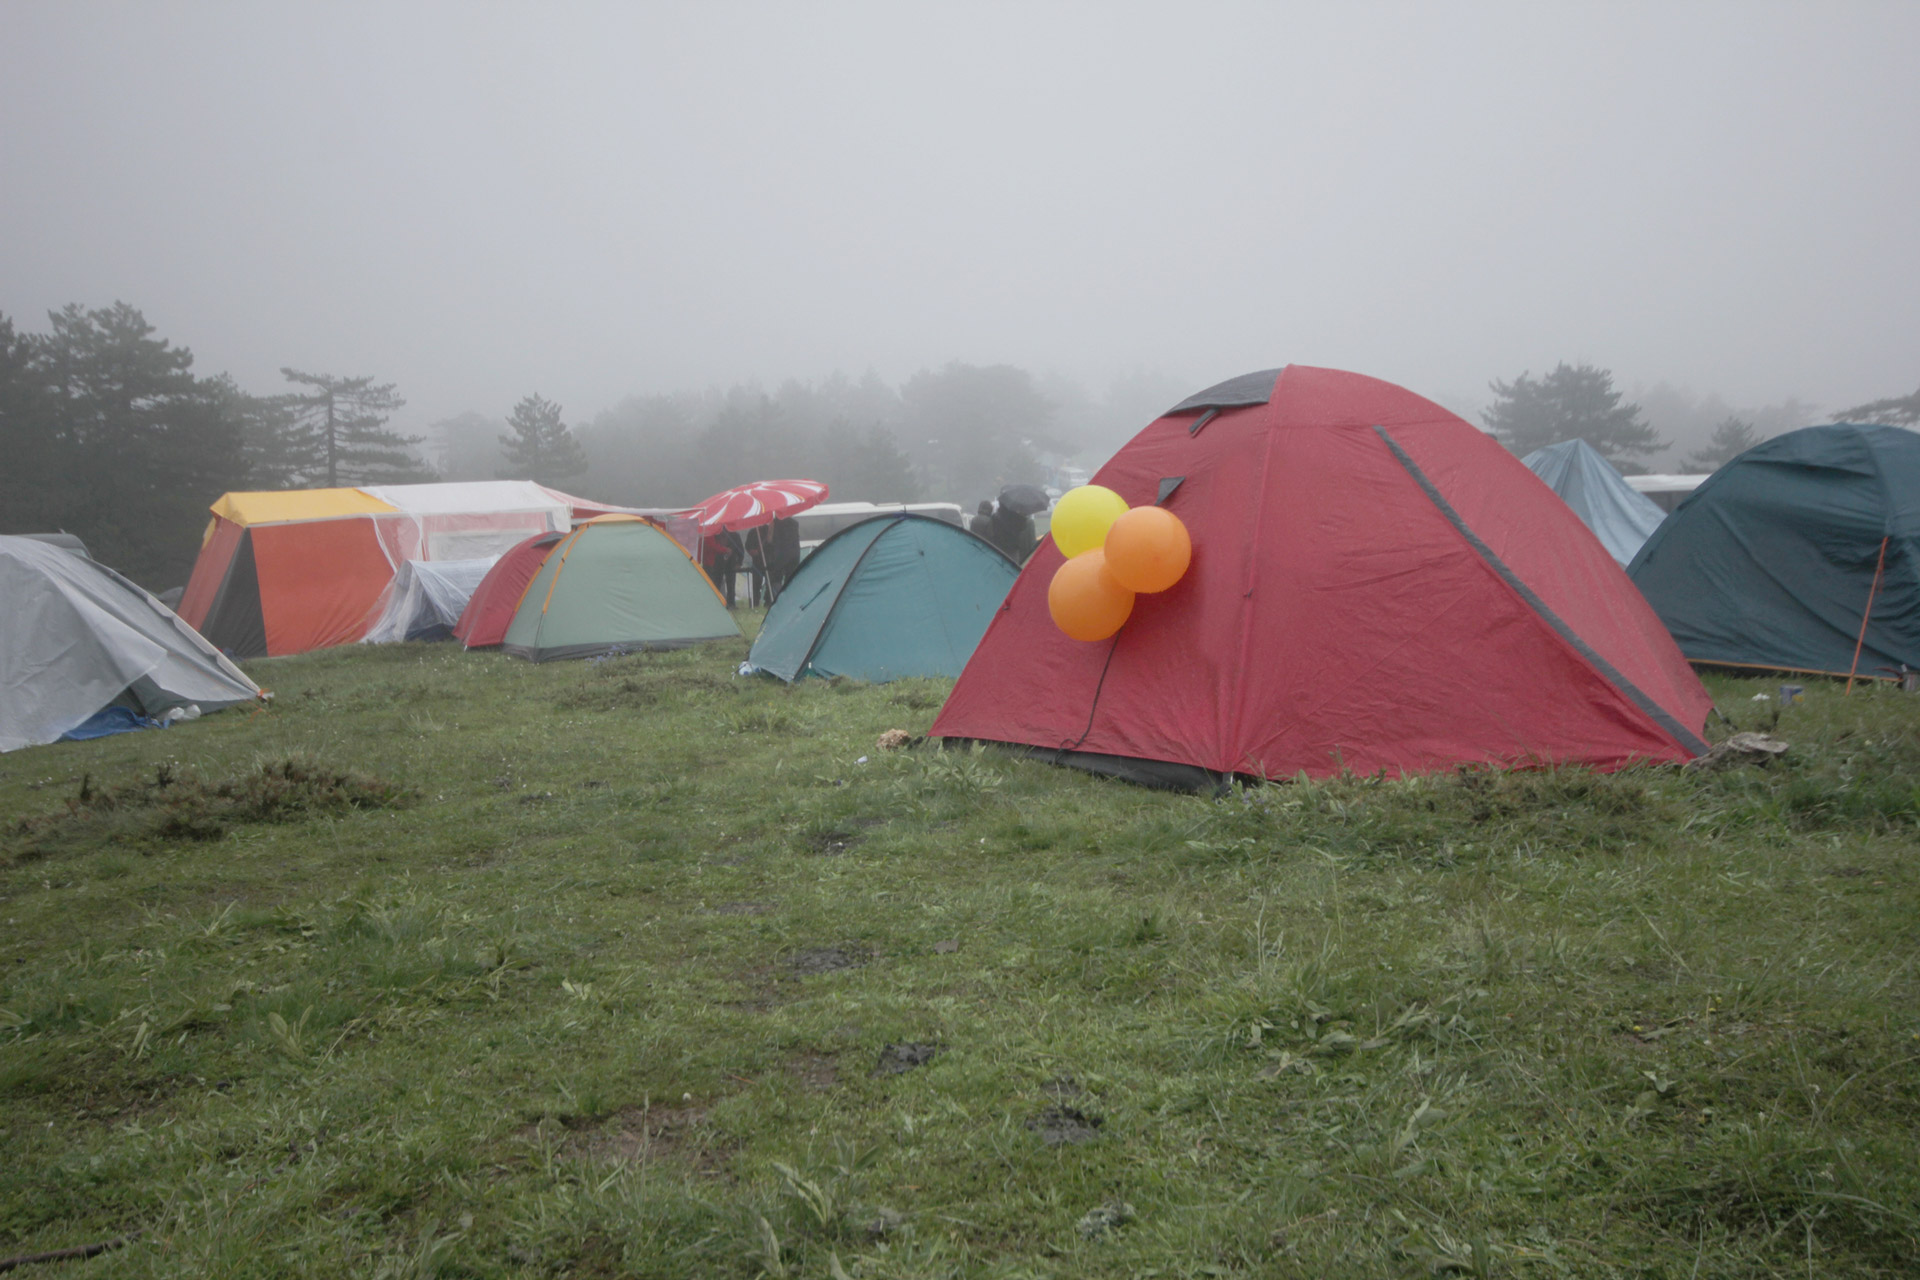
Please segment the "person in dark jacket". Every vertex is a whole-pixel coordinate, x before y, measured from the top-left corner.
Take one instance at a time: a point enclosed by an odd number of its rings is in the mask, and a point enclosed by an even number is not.
[[[990,540],[1017,563],[1023,563],[1037,545],[1031,519],[1016,512],[1001,503],[992,515]]]
[[[722,592],[727,607],[732,610],[736,605],[736,576],[745,553],[738,534],[725,530],[721,530],[704,538],[701,545],[701,561],[710,578]]]
[[[777,598],[797,570],[801,560],[800,536],[797,521],[788,517],[780,517],[772,522],[769,538],[768,568],[772,598]]]
[[[992,529],[993,525],[994,505],[993,500],[982,500],[978,506],[977,512],[968,522],[968,531],[988,541],[993,541]]]

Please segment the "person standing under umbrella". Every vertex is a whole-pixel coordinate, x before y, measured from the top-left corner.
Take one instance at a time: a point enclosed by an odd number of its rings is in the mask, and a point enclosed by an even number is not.
[[[768,536],[769,552],[768,566],[771,598],[777,599],[797,570],[801,560],[800,536],[797,521],[788,517],[779,517],[772,522]]]
[[[1020,514],[1011,507],[1002,502],[996,509],[991,519],[991,541],[1016,563],[1023,563],[1037,545],[1030,517]]]
[[[736,577],[745,554],[739,536],[731,531],[723,529],[705,536],[701,543],[702,561],[711,579],[722,592],[728,609],[736,608]]]

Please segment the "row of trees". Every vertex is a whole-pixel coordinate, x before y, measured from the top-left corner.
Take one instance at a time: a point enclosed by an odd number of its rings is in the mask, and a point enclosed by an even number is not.
[[[405,405],[393,383],[284,368],[281,372],[291,389],[270,395],[249,395],[227,376],[196,376],[192,351],[161,338],[137,308],[119,303],[95,310],[72,305],[50,315],[46,333],[25,333],[0,314],[0,533],[67,531],[81,536],[101,561],[156,589],[183,583],[190,572],[210,502],[226,491],[420,482],[437,478],[415,453],[421,439],[388,428],[389,417]],[[586,459],[560,419],[560,407],[535,395],[517,405],[503,440],[505,474],[578,476]]]
[[[46,333],[23,333],[0,314],[0,533],[63,529],[83,536],[102,560],[157,588],[185,582],[212,499],[229,490],[415,482],[436,478],[415,451],[422,442],[386,425],[404,403],[392,383],[285,368],[288,391],[251,395],[225,376],[196,376],[191,351],[160,338],[136,308],[118,303],[92,311],[73,305],[51,315]],[[904,501],[926,496],[972,503],[1010,482],[1040,479],[1046,455],[1103,455],[1189,390],[1152,375],[1132,374],[1098,399],[1059,379],[1044,382],[1019,367],[953,364],[891,386],[873,375],[679,394],[630,397],[573,431],[558,404],[534,394],[521,400],[503,423],[471,412],[435,425],[441,473],[446,479],[527,478],[632,505],[681,507],[746,478],[798,476],[827,480],[837,498]],[[1603,368],[1562,364],[1545,374],[1492,382],[1495,399],[1481,417],[1517,454],[1579,437],[1627,471],[1665,447],[1640,405],[1627,401]],[[1721,417],[1702,446],[1677,465],[1709,471],[1773,432],[1815,420],[1809,407],[1791,402],[1777,411]],[[1920,426],[1919,392],[1845,409],[1834,418]]]
[[[531,450],[522,441],[560,439],[559,408],[536,397],[517,406],[502,436],[499,422],[468,412],[432,427],[444,474],[453,480],[511,473],[562,486],[571,478],[591,473],[593,496],[637,506],[684,506],[747,478],[801,476],[826,481],[837,500],[908,501],[924,496],[973,500],[994,495],[1002,484],[1041,478],[1043,455],[1065,452],[1088,438],[1029,372],[1014,367],[955,364],[915,375],[896,388],[871,374],[856,380],[839,374],[815,384],[789,380],[770,392],[752,383],[707,392],[630,396],[577,429],[577,450],[557,443],[552,454]]]
[[[226,376],[196,376],[191,351],[160,338],[138,309],[118,303],[98,310],[70,306],[51,315],[46,333],[25,333],[0,315],[0,533],[64,530],[80,535],[102,561],[153,587],[179,585],[189,573],[211,500],[226,491],[417,480],[432,476],[410,452],[415,440],[386,429],[387,416],[403,403],[391,384],[285,369],[288,393],[252,396]]]
[[[1611,372],[1591,366],[1560,364],[1538,379],[1525,372],[1511,381],[1489,383],[1496,399],[1481,415],[1488,429],[1517,454],[1580,438],[1625,472],[1642,471],[1642,459],[1668,447],[1648,422],[1640,405],[1629,402],[1613,385]],[[1811,407],[1792,400],[1777,410],[1720,416],[1703,443],[1676,461],[1681,470],[1708,473],[1779,431],[1821,420],[1878,423],[1913,427],[1920,424],[1920,390],[1913,395],[1870,402],[1845,409],[1827,419],[1817,418]]]

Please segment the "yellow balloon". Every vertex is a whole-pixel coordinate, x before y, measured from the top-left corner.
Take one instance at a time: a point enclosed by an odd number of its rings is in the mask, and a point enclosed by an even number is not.
[[[1057,503],[1052,513],[1050,533],[1062,553],[1070,559],[1102,545],[1111,525],[1128,510],[1128,505],[1117,493],[1103,486],[1089,484],[1070,489]]]

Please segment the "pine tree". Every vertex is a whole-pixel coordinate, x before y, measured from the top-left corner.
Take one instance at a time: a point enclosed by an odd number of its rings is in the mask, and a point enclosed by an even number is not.
[[[281,368],[285,379],[311,390],[279,398],[290,415],[284,455],[295,478],[301,483],[329,488],[370,483],[406,483],[432,480],[434,475],[411,451],[422,440],[386,429],[387,416],[406,404],[391,384],[376,384],[371,377],[345,378]]]
[[[35,362],[35,343],[30,335],[17,332],[10,318],[0,314],[0,461],[0,533],[10,534],[58,530],[57,486],[67,469],[68,450],[57,429],[45,376]]]
[[[1910,427],[1920,427],[1920,389],[1910,395],[1880,400],[1860,405],[1841,411],[1833,420],[1841,422],[1874,423]]]
[[[1525,372],[1510,383],[1490,382],[1497,401],[1483,413],[1483,421],[1510,450],[1521,455],[1568,440],[1583,439],[1617,467],[1630,456],[1650,453],[1664,447],[1651,426],[1641,420],[1639,406],[1622,402],[1622,394],[1613,388],[1611,372],[1587,365],[1572,366],[1562,363],[1538,381]]]
[[[86,310],[75,304],[50,315],[51,332],[33,339],[33,367],[41,383],[40,426],[31,433],[57,468],[45,478],[40,521],[81,535],[101,560],[157,590],[184,582],[192,564],[209,503],[225,491],[244,487],[247,477],[242,424],[215,383],[193,376],[191,352],[154,337],[154,328],[132,305]]]
[[[909,462],[892,433],[877,422],[862,432],[841,421],[824,429],[812,452],[818,463],[802,469],[828,482],[835,501],[911,502],[919,498],[920,488]]]
[[[562,407],[535,394],[525,398],[516,405],[506,421],[512,433],[500,437],[505,462],[497,474],[502,478],[531,479],[538,483],[554,485],[583,474],[588,466],[585,454],[561,418]]]
[[[1696,472],[1713,472],[1733,458],[1760,443],[1763,438],[1751,423],[1735,416],[1729,416],[1717,424],[1706,446],[1688,456],[1682,464]]]

